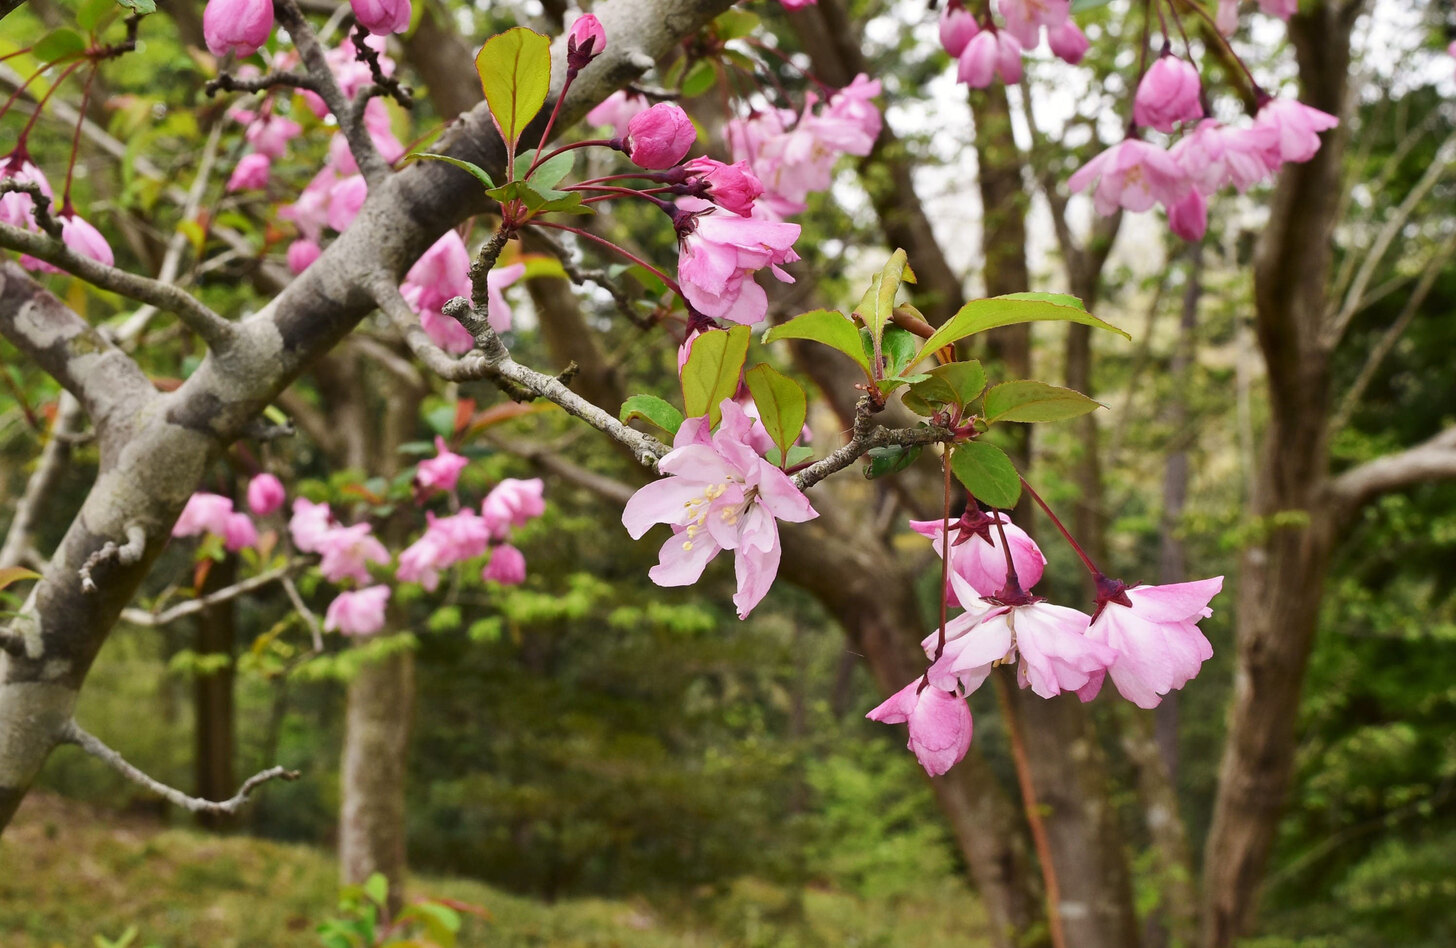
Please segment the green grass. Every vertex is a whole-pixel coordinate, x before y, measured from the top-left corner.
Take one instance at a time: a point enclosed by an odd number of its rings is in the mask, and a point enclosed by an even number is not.
[[[330,855],[315,848],[166,827],[158,822],[101,811],[49,794],[33,793],[0,842],[0,945],[6,948],[93,948],[97,934],[114,938],[134,924],[142,934],[134,945],[167,948],[299,948],[318,945],[313,927],[335,910],[338,871]],[[670,904],[644,900],[568,899],[549,904],[462,879],[423,877],[412,880],[410,894],[459,899],[488,909],[490,921],[469,920],[460,945],[496,948],[667,948],[674,945],[689,948],[895,948],[902,945],[983,946],[981,907],[959,882],[938,880],[908,899],[874,900],[822,889],[786,890],[747,878],[710,897],[687,892]]]

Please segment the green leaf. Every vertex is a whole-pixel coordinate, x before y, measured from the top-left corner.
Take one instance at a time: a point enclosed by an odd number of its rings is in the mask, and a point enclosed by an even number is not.
[[[618,417],[624,424],[639,416],[674,436],[684,420],[682,413],[674,406],[656,395],[638,394],[629,397],[622,406]]]
[[[871,372],[871,364],[862,344],[859,331],[851,320],[838,311],[821,309],[801,314],[783,324],[771,328],[764,334],[763,341],[768,343],[782,339],[803,339],[815,341],[829,346],[851,357],[865,370],[867,377]]]
[[[758,15],[741,8],[734,7],[719,15],[713,22],[713,29],[719,39],[724,41],[751,36],[757,32],[761,21]]]
[[[787,469],[802,463],[813,456],[813,449],[803,445],[795,445],[790,448],[786,459],[777,447],[770,448],[765,456],[766,460],[775,466]]]
[[[916,461],[922,452],[922,447],[917,445],[912,447],[892,446],[871,449],[866,455],[868,463],[865,469],[865,478],[874,479],[904,470]]]
[[[882,353],[886,359],[885,375],[889,377],[900,377],[911,366],[916,355],[919,341],[915,334],[907,330],[891,325],[884,332],[882,343]]]
[[[866,317],[866,325],[874,332],[881,332],[893,313],[895,298],[902,281],[915,282],[914,274],[908,266],[906,252],[902,249],[896,249],[884,267],[879,281],[874,309],[874,323]]]
[[[1013,508],[1020,497],[1021,485],[1019,475],[1009,457],[997,447],[980,441],[971,441],[956,446],[952,456],[952,471],[965,488],[976,498],[994,508]]]
[[[385,904],[388,893],[388,880],[382,873],[376,872],[369,876],[363,885],[363,891],[370,900],[380,905]]]
[[[86,40],[77,31],[67,28],[60,28],[48,34],[35,44],[31,51],[36,59],[44,63],[72,57],[82,54],[87,48]]]
[[[993,387],[985,395],[985,413],[988,421],[1037,422],[1059,421],[1080,416],[1105,406],[1079,392],[1033,380],[1010,381]]]
[[[786,456],[801,433],[807,416],[807,401],[804,391],[798,384],[766,363],[762,363],[745,372],[745,380],[759,412],[760,420],[776,445]]]
[[[1100,7],[1107,4],[1111,0],[1073,0],[1070,6],[1070,12],[1075,14]]]
[[[120,5],[130,10],[139,15],[149,15],[156,12],[156,6],[154,0],[116,0]]]
[[[729,330],[711,330],[701,333],[693,342],[691,353],[682,371],[681,378],[686,418],[708,415],[711,425],[716,426],[721,418],[720,402],[736,393],[740,374],[747,352],[751,330],[746,326],[736,326]]]
[[[570,174],[574,167],[576,150],[569,150],[560,153],[548,159],[535,168],[528,179],[532,186],[538,189],[553,189]],[[525,161],[525,154],[520,158]]]
[[[40,573],[21,567],[0,568],[0,591],[18,581],[35,580],[42,578]]]
[[[691,98],[702,95],[711,89],[716,84],[718,77],[718,68],[716,62],[710,59],[701,59],[690,69],[684,78],[680,90],[683,96]]]
[[[1089,314],[1074,297],[1046,294],[1012,294],[1012,295],[971,301],[964,306],[926,341],[921,350],[922,355],[928,354],[967,336],[994,328],[1034,321],[1063,321],[1084,324],[1116,333],[1126,338],[1131,338],[1127,333]]]
[[[482,183],[486,189],[495,189],[496,186],[488,172],[484,169],[468,161],[436,153],[422,152],[409,156],[410,160],[424,159],[441,161],[454,166],[469,173]]]
[[[972,361],[949,363],[930,370],[923,382],[915,383],[903,397],[904,404],[918,414],[929,416],[947,405],[965,406],[980,395],[985,386],[985,375],[979,361]]]
[[[89,33],[95,30],[96,28],[109,13],[114,13],[117,5],[115,0],[83,0],[77,12],[76,18],[78,26]]]
[[[495,36],[486,41],[475,60],[484,95],[493,118],[510,152],[514,151],[526,127],[541,109],[549,93],[551,66],[550,40],[545,36],[523,27],[516,27]]]

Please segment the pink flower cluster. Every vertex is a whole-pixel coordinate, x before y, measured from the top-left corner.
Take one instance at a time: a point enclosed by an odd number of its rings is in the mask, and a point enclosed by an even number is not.
[[[370,585],[369,563],[386,565],[392,560],[389,552],[373,534],[371,525],[364,522],[345,527],[336,519],[327,503],[315,503],[301,497],[294,499],[289,527],[294,546],[300,551],[320,554],[319,570],[326,578],[337,584],[348,579],[365,588],[342,593],[332,601],[326,612],[324,629],[352,635],[369,635],[378,632],[385,623],[384,608],[390,594],[388,587]]]
[[[1070,17],[1070,0],[997,0],[1003,24],[997,27],[987,8],[986,19],[980,21],[958,0],[951,0],[941,11],[939,26],[941,44],[948,54],[957,60],[957,80],[973,88],[985,88],[997,80],[1008,85],[1018,83],[1022,76],[1022,56],[1039,45],[1044,27],[1048,46],[1054,55],[1072,64],[1080,62],[1089,47],[1088,40]]]
[[[110,266],[114,264],[114,255],[108,243],[98,230],[67,205],[55,216],[61,227],[61,240],[72,252]],[[20,183],[34,183],[47,198],[54,200],[54,194],[46,177],[22,149],[17,148],[13,153],[0,158],[0,179],[8,178]],[[34,216],[34,199],[24,192],[7,192],[0,196],[0,222],[35,232],[40,230]],[[56,273],[61,272],[51,265],[28,255],[22,255],[19,261],[22,266],[35,272]]]
[[[1196,623],[1212,614],[1207,604],[1222,588],[1222,577],[1168,586],[1128,586],[1114,580],[1099,581],[1098,610],[1092,615],[1021,593],[1040,578],[1045,560],[1035,543],[1003,515],[969,511],[951,527],[948,600],[965,610],[946,624],[943,641],[938,629],[921,642],[931,664],[926,672],[866,715],[872,721],[909,724],[909,747],[930,775],[944,774],[967,753],[973,721],[965,697],[981,686],[997,665],[1017,664],[1019,684],[1045,699],[1070,691],[1086,702],[1096,696],[1109,673],[1122,696],[1143,708],[1154,708],[1168,692],[1184,687],[1213,652]],[[932,538],[939,553],[946,542],[940,522],[912,522],[913,529]],[[1000,545],[1003,531],[1019,581],[1009,585],[1005,551]]]
[[[472,289],[469,273],[471,264],[470,254],[458,232],[452,230],[447,232],[412,266],[400,288],[403,297],[420,317],[421,324],[433,342],[446,352],[457,354],[469,351],[474,345],[474,339],[457,321],[444,315],[440,310],[448,300],[457,296],[471,297]],[[509,331],[512,325],[513,313],[501,292],[525,274],[525,264],[518,263],[492,269],[487,276],[489,325],[497,332]]]
[[[761,457],[750,444],[754,422],[732,398],[721,403],[722,422],[717,432],[710,432],[707,416],[686,420],[674,439],[674,449],[659,461],[658,470],[669,475],[638,490],[625,506],[622,519],[630,535],[636,540],[655,524],[671,525],[673,534],[661,548],[659,564],[648,573],[653,582],[664,587],[696,583],[708,563],[722,550],[734,550],[737,590],[733,600],[742,619],[764,598],[776,575],[781,555],[777,521],[804,522],[819,515],[789,477]]]
[[[210,534],[222,539],[227,550],[234,552],[256,544],[258,539],[257,530],[251,518],[245,513],[235,511],[233,501],[229,498],[209,492],[196,492],[189,499],[173,527],[171,536],[180,537]]]
[[[482,502],[479,515],[470,507],[445,518],[427,514],[428,525],[424,534],[401,553],[396,578],[402,581],[417,582],[430,592],[437,588],[441,571],[489,553],[490,557],[481,572],[481,580],[512,584],[524,582],[527,562],[520,550],[507,542],[513,529],[517,529],[544,512],[543,482],[539,479],[520,480],[508,478],[497,484]]]
[[[231,109],[227,116],[245,126],[244,136],[251,149],[240,159],[226,185],[227,192],[243,190],[261,190],[266,188],[273,160],[283,158],[287,151],[287,143],[302,133],[302,126],[286,117],[277,115],[266,108],[258,113],[242,109]]]
[[[205,43],[212,54],[219,57],[229,55],[244,58],[251,56],[267,43],[274,25],[273,0],[208,0],[203,13],[203,30]],[[356,19],[372,34],[380,35],[405,31],[411,20],[411,0],[351,0],[351,7]]]

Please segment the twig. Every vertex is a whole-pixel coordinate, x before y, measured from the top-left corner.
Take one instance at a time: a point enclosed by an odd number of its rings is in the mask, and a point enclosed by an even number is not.
[[[242,79],[227,73],[223,73],[205,83],[204,90],[209,97],[215,96],[219,91],[253,93],[262,92],[275,88],[284,87],[302,89],[321,94],[318,82],[310,75],[287,71],[270,73],[251,79]]]
[[[42,516],[42,511],[49,508],[51,496],[66,468],[72,442],[68,435],[79,431],[83,414],[81,403],[68,392],[63,391],[59,398],[56,419],[37,465],[27,481],[24,493],[15,506],[10,528],[0,549],[0,568],[15,566],[22,562],[25,551],[29,549],[35,526]]]
[[[303,601],[291,576],[284,575],[281,582],[288,597],[295,610],[300,616],[310,632],[315,653],[323,653],[324,645],[318,620],[314,614]]]
[[[86,593],[93,594],[98,591],[92,576],[92,571],[103,563],[114,560],[121,566],[129,566],[139,562],[146,549],[146,532],[139,524],[131,524],[126,527],[126,542],[121,545],[109,540],[99,549],[92,553],[78,570],[82,589]]]
[[[56,221],[50,212],[52,204],[50,197],[46,195],[37,183],[8,177],[0,179],[0,195],[11,192],[28,194],[33,199],[32,214],[38,226],[46,233],[56,240],[62,240],[63,231],[60,222]]]
[[[117,752],[81,728],[72,720],[62,727],[59,742],[73,744],[102,761],[126,778],[157,794],[172,803],[194,813],[212,813],[235,814],[248,802],[253,791],[263,784],[276,779],[291,781],[298,779],[301,773],[276,766],[263,771],[247,779],[231,799],[216,802],[190,796],[149,776],[128,762]]]
[[[386,75],[379,60],[379,55],[367,42],[370,35],[367,29],[361,24],[356,24],[352,39],[356,52],[356,60],[368,64],[373,82],[371,89],[362,90],[356,98],[355,107],[362,109],[367,100],[375,94],[389,95],[400,105],[407,110],[413,107],[412,89],[402,84],[397,77]]]
[[[161,627],[186,617],[203,611],[210,607],[247,594],[278,580],[290,582],[289,573],[303,562],[297,561],[286,564],[198,598],[180,604],[160,613],[131,608],[123,610],[121,619],[132,624],[147,627]]]
[[[631,296],[609,277],[605,270],[584,268],[573,261],[571,252],[542,228],[533,228],[530,233],[531,237],[546,245],[559,262],[572,283],[580,285],[590,282],[602,288],[611,295],[618,311],[633,324],[644,329],[651,328],[651,321],[643,317],[635,308]]]
[[[887,428],[874,423],[874,409],[868,396],[863,396],[857,405],[854,432],[849,442],[793,476],[794,483],[802,492],[834,473],[850,465],[872,449],[891,446],[907,447],[949,442],[955,439],[955,433],[946,428],[929,425],[921,427],[898,429]]]

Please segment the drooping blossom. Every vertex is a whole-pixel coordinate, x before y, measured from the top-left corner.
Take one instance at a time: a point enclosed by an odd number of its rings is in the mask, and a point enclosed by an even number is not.
[[[661,102],[634,116],[629,121],[625,146],[632,161],[641,167],[649,169],[667,169],[681,161],[696,141],[696,130],[686,112],[675,103]]]
[[[384,628],[386,605],[391,595],[390,587],[377,585],[358,590],[342,592],[330,603],[325,614],[324,631],[337,631],[346,635],[371,635]]]
[[[408,28],[411,17],[411,0],[350,0],[351,7],[356,19],[370,34],[381,35],[403,32]]]
[[[1073,173],[1068,182],[1071,190],[1075,192],[1084,190],[1095,183],[1093,198],[1096,211],[1104,216],[1112,214],[1119,206],[1134,212],[1147,211],[1159,202],[1169,207],[1179,202],[1191,186],[1185,173],[1168,152],[1157,146],[1137,139],[1129,138],[1107,149]]]
[[[494,548],[491,552],[489,560],[481,572],[482,581],[492,581],[507,585],[517,585],[525,581],[526,575],[526,563],[524,555],[520,550],[509,544],[502,544]]]
[[[322,251],[319,245],[312,240],[304,239],[292,241],[287,250],[287,264],[291,273],[295,275],[301,274],[321,255]]]
[[[1120,694],[1140,707],[1153,709],[1169,691],[1180,689],[1199,672],[1203,662],[1213,656],[1212,646],[1197,626],[1198,621],[1212,615],[1208,602],[1222,590],[1223,577],[1171,585],[1126,587],[1119,583],[1120,591],[1102,600],[1101,609],[1088,631],[1088,638],[1110,647],[1117,655],[1107,670]]]
[[[63,243],[74,252],[81,256],[90,258],[107,266],[114,265],[114,256],[109,244],[97,228],[73,212],[69,213],[63,212],[60,216]]]
[[[239,512],[232,512],[225,519],[221,535],[226,549],[235,552],[244,548],[254,546],[257,542],[257,532],[252,520],[247,514]]]
[[[329,195],[339,178],[332,166],[327,165],[321,169],[293,202],[279,208],[278,215],[281,219],[292,221],[302,237],[315,244],[319,243],[328,220]]]
[[[608,97],[586,114],[586,122],[594,126],[613,126],[615,136],[625,138],[628,133],[628,125],[631,119],[648,108],[650,103],[645,96],[625,90],[619,90]]]
[[[0,223],[35,231],[37,227],[33,217],[34,201],[30,194],[16,191],[0,193]],[[13,153],[0,163],[0,178],[12,178],[18,183],[35,183],[47,198],[53,199],[54,195],[48,180],[41,170],[26,157],[18,153]]]
[[[351,34],[345,37],[340,45],[328,51],[326,59],[346,100],[352,101],[359,91],[373,82],[372,70],[368,64],[360,60]],[[387,43],[385,37],[380,35],[368,35],[364,42],[377,56],[382,73],[386,76],[394,75],[395,63],[386,53]],[[310,90],[303,90],[299,93],[311,111],[321,119],[329,114],[328,107],[322,98]]]
[[[481,503],[481,515],[491,535],[499,540],[507,537],[510,529],[523,527],[530,520],[543,514],[545,510],[543,481],[539,478],[524,479],[506,478],[496,485]]]
[[[964,699],[932,686],[925,686],[921,679],[917,679],[865,715],[870,720],[889,724],[906,723],[909,731],[908,747],[929,775],[937,776],[945,773],[965,756],[971,743],[973,724],[968,704]]]
[[[362,584],[370,581],[367,563],[388,564],[391,558],[387,550],[379,540],[371,535],[372,527],[367,523],[358,523],[350,526],[337,526],[323,532],[316,540],[316,550],[321,556],[319,567],[321,573],[331,581],[337,583],[346,578],[351,578]]]
[[[240,57],[249,57],[266,43],[272,30],[274,18],[272,0],[208,0],[203,15],[203,34],[208,49],[214,56],[224,56],[230,53]]]
[[[249,508],[258,516],[265,516],[272,513],[281,507],[286,497],[286,491],[280,480],[273,474],[264,472],[255,476],[250,480],[247,490],[247,500]]]
[[[172,537],[183,537],[206,533],[222,536],[226,532],[227,519],[233,512],[233,501],[229,498],[211,492],[195,492],[189,499],[174,525],[171,533]]]
[[[245,190],[264,190],[268,184],[271,168],[271,158],[267,155],[257,151],[243,156],[238,162],[228,180],[225,189],[228,193]]]
[[[987,513],[972,507],[960,519],[951,521],[950,550],[952,571],[960,576],[974,591],[976,596],[995,596],[1007,583],[1006,557],[1001,542],[1001,530],[1005,532],[1020,586],[1024,590],[1030,590],[1041,580],[1046,560],[1035,541],[1002,512]],[[930,539],[938,557],[944,549],[942,520],[912,521],[908,523],[914,531]],[[953,588],[947,591],[950,605],[963,605]]]
[[[1334,116],[1293,99],[1273,98],[1262,105],[1255,119],[1255,126],[1274,130],[1276,137],[1266,153],[1271,168],[1285,162],[1305,162],[1314,156],[1321,144],[1318,133],[1336,127],[1339,120]]]
[[[244,136],[254,151],[275,159],[280,159],[285,156],[288,142],[302,133],[302,126],[286,117],[270,114],[248,124]]]
[[[660,586],[675,586],[696,583],[707,563],[724,549],[735,551],[737,590],[733,600],[742,619],[764,598],[776,575],[781,555],[777,521],[802,522],[819,516],[804,495],[784,473],[759,456],[745,442],[753,422],[731,398],[721,403],[722,422],[717,432],[709,434],[707,418],[689,419],[679,430],[672,450],[658,462],[659,471],[669,475],[638,490],[624,508],[623,522],[633,539],[639,538],[655,523],[669,524],[674,532],[661,549],[659,563],[648,576]]]
[[[957,73],[958,80],[972,88],[988,88],[997,77],[1003,84],[1012,85],[1020,81],[1022,74],[1022,46],[1010,30],[982,30],[970,40],[959,57]]]
[[[469,273],[471,261],[469,252],[459,234],[453,230],[447,232],[420,257],[407,273],[400,293],[420,317],[422,326],[436,345],[453,355],[469,351],[474,345],[474,340],[458,321],[444,315],[441,310],[447,301],[458,296],[471,297],[472,289]],[[513,313],[502,292],[525,274],[525,264],[517,264],[493,268],[487,275],[488,303],[488,323],[496,332],[506,332],[512,327]]]
[[[752,216],[755,199],[763,194],[764,188],[762,183],[749,167],[746,161],[739,160],[729,165],[709,157],[700,157],[688,162],[684,167],[689,175],[689,182],[703,186],[706,191],[706,197],[719,207],[744,217]]]
[[[938,24],[940,41],[946,52],[952,57],[959,57],[971,39],[980,31],[974,17],[959,0],[951,0],[941,10]]]
[[[583,68],[605,50],[607,42],[604,29],[598,18],[591,14],[584,14],[575,20],[568,34],[567,51],[569,69],[576,70]]]
[[[440,572],[454,565],[483,555],[489,547],[492,532],[486,519],[476,514],[473,509],[467,508],[454,515],[443,517],[427,514],[427,526],[424,534],[401,553],[395,578],[403,581],[420,583],[425,589],[432,591],[437,587]]]
[[[468,464],[468,460],[463,456],[450,451],[442,437],[436,435],[435,442],[437,453],[435,457],[421,462],[417,465],[414,483],[417,497],[421,498],[435,490],[450,491],[454,490],[461,472]]]
[[[1198,189],[1191,189],[1182,200],[1167,209],[1170,230],[1179,237],[1189,242],[1201,240],[1207,229],[1208,201]]]
[[[1139,125],[1156,129],[1163,132],[1172,132],[1176,123],[1197,121],[1203,117],[1203,108],[1200,97],[1201,85],[1198,73],[1192,64],[1173,55],[1161,55],[1148,69],[1139,84],[1134,99],[1134,121]]]
[[[302,497],[296,497],[292,505],[292,515],[289,522],[289,530],[295,547],[302,552],[320,552],[321,542],[324,536],[338,525],[327,503],[314,503]]]
[[[1047,33],[1048,46],[1053,54],[1067,63],[1075,65],[1081,62],[1090,47],[1090,42],[1074,21],[1069,18],[1056,26],[1048,28]]]
[[[800,259],[792,247],[800,232],[799,224],[743,218],[696,198],[682,198],[678,203],[677,225],[680,245],[678,276],[685,298],[703,315],[749,325],[759,322],[767,315],[767,293],[754,281],[753,274],[766,266],[783,282],[793,282],[793,278],[779,266]]]
[[[1231,184],[1241,193],[1269,176],[1278,163],[1271,164],[1268,156],[1279,134],[1273,128],[1257,125],[1247,128],[1226,126],[1212,119],[1205,119],[1178,140],[1170,150],[1170,154],[1183,170],[1193,187],[1207,197],[1226,184]]]
[[[1016,38],[1021,47],[1032,49],[1038,45],[1042,26],[1055,27],[1067,21],[1070,15],[1070,0],[998,0],[998,7],[1004,19],[1006,31]]]

